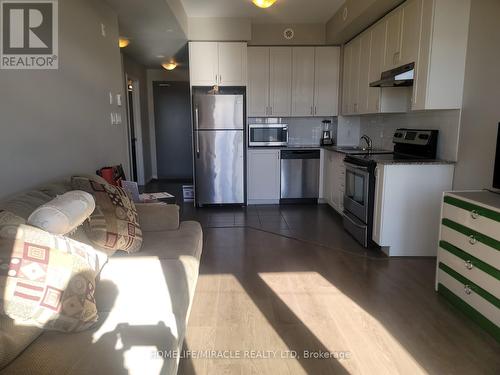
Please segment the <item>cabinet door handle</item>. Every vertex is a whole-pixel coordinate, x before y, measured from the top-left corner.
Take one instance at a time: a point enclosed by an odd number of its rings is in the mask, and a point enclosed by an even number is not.
[[[314,113],[316,116],[317,112],[317,108],[315,105],[314,109]]]
[[[472,261],[468,260],[465,262],[465,266],[468,270],[472,270],[473,266]]]
[[[310,110],[310,114],[313,115],[313,108],[311,105]]]
[[[271,106],[269,106],[269,115],[272,115],[273,113],[273,107]]]
[[[465,284],[467,285],[464,285],[464,290],[465,294],[469,295],[473,292],[472,291],[469,285]]]
[[[472,210],[471,213],[471,218],[475,220],[476,219],[479,217],[479,212],[476,210]]]
[[[477,240],[474,235],[470,235],[469,238],[469,242],[471,245],[475,245],[477,242]]]

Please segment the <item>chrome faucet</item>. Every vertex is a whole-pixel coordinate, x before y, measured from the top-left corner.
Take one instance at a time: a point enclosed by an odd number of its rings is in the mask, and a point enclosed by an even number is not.
[[[363,150],[367,150],[369,151],[373,149],[373,144],[372,140],[369,136],[365,135],[363,135],[360,139],[360,143],[363,139],[366,142],[367,146],[366,148],[363,148]]]

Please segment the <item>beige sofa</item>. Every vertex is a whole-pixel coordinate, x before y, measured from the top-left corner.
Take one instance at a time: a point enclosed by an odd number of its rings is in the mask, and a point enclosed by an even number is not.
[[[202,230],[197,222],[179,222],[179,207],[174,205],[154,204],[137,204],[144,240],[141,251],[132,255],[117,253],[110,258],[102,270],[96,290],[96,299],[100,317],[98,326],[86,332],[68,334],[48,331],[28,332],[27,337],[39,335],[15,358],[0,373],[12,374],[176,374],[179,361],[178,351],[181,351],[198,275],[202,244]],[[5,209],[25,218],[37,207],[69,189],[68,184],[55,184],[31,192],[22,194],[0,204],[0,209]],[[15,337],[20,340],[26,332],[24,326]],[[0,355],[5,354],[0,347]],[[6,325],[4,316],[2,326]]]

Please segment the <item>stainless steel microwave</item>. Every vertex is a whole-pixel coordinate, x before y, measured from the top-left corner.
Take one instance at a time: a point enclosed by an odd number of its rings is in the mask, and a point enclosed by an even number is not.
[[[261,123],[257,124],[249,124],[249,129],[248,133],[249,141],[248,145],[251,147],[260,146],[286,146],[288,143],[288,125],[281,123]]]

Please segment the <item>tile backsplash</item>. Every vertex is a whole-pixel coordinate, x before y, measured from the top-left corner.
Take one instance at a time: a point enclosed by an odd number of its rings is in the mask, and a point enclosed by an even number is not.
[[[414,112],[402,114],[392,114],[378,115],[360,116],[360,135],[366,134],[372,138],[375,147],[389,149],[393,149],[392,137],[397,128],[434,129],[439,130],[438,147],[437,154],[438,158],[455,161],[457,160],[459,130],[460,110],[440,110],[438,111]]]
[[[335,141],[337,133],[337,117],[291,117],[289,118],[280,118],[279,122],[288,124],[289,130],[289,145],[319,145],[320,140],[322,135],[323,127],[322,121],[326,119],[332,121],[330,129]],[[249,123],[262,121],[262,118],[249,118]],[[267,120],[271,121],[273,120],[269,119]]]

